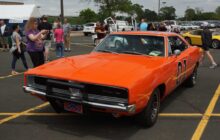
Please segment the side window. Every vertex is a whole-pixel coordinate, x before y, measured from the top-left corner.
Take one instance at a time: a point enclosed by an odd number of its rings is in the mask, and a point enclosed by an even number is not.
[[[182,39],[177,36],[173,36],[168,38],[169,42],[168,40],[169,45],[168,49],[168,53],[172,55],[173,53],[174,55],[174,51],[177,50],[183,51],[188,48],[188,46]]]
[[[191,34],[194,35],[201,36],[202,30],[194,30],[196,31],[192,31]]]

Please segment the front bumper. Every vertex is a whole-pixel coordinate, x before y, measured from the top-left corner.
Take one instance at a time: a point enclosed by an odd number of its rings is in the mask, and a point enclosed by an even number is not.
[[[116,105],[106,104],[94,102],[86,101],[82,100],[81,103],[84,104],[94,107],[99,108],[112,110],[116,110],[122,112],[124,112],[132,114],[136,112],[136,105],[132,104],[134,105],[127,105],[127,106],[122,104],[120,105]],[[35,94],[46,97],[49,96],[45,93],[47,92],[43,92],[35,89],[31,87],[23,86],[23,90],[27,93]],[[54,98],[57,98],[59,100],[67,100],[62,98],[57,97]]]

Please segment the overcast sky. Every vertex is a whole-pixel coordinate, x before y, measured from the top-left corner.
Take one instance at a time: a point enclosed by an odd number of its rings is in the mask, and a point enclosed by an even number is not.
[[[179,16],[183,16],[186,8],[189,7],[193,8],[197,7],[201,8],[205,11],[215,11],[216,7],[220,5],[220,0],[161,0],[161,6],[174,6],[176,9],[176,14]],[[40,11],[42,15],[59,15],[60,11],[60,0],[0,0],[1,1],[10,1],[23,2],[26,4],[35,4],[41,7]],[[78,15],[81,10],[86,8],[90,8],[96,11],[98,11],[98,5],[92,2],[86,2],[86,0],[64,0],[65,14],[66,16]],[[131,0],[133,3],[137,3],[143,5],[144,7],[145,8],[157,11],[158,7],[158,0]],[[162,4],[162,2],[166,2],[166,4]]]

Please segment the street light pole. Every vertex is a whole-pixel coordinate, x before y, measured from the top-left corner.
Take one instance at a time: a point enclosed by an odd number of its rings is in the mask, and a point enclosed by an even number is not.
[[[64,20],[64,13],[63,0],[60,0],[61,12],[60,19],[61,17],[62,24]]]
[[[158,16],[160,12],[160,0],[158,0]]]

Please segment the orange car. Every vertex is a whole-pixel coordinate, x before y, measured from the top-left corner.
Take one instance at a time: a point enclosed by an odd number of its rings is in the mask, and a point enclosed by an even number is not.
[[[30,70],[25,73],[25,81],[24,90],[33,95],[37,96],[46,101],[49,101],[52,107],[58,112],[65,110],[82,114],[92,111],[98,111],[108,113],[112,113],[115,117],[124,116],[134,116],[139,123],[149,127],[153,125],[157,119],[160,106],[160,101],[183,82],[187,85],[193,87],[196,83],[197,73],[201,52],[198,47],[191,46],[180,36],[174,33],[154,32],[117,32],[109,35],[89,54],[59,59]]]

